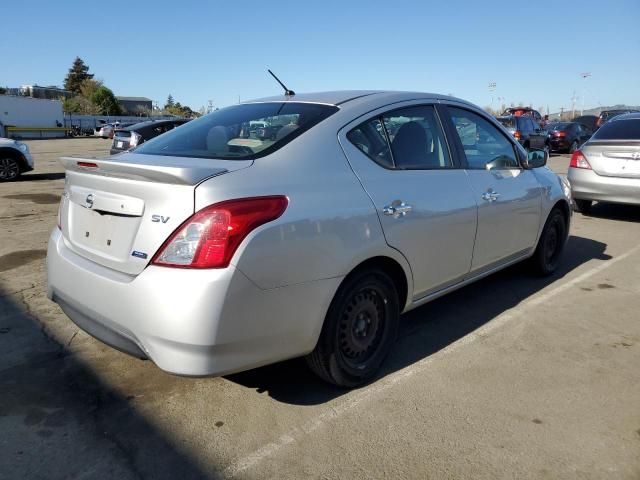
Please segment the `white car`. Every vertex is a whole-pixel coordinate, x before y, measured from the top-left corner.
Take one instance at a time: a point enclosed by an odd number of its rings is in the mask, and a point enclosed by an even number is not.
[[[96,128],[96,135],[104,139],[112,138],[114,133],[115,129],[121,127],[119,122],[114,123],[108,123]]]
[[[30,153],[27,145],[21,142],[6,138],[0,138],[0,182],[9,181],[17,179],[21,173],[30,171],[34,169],[34,160]]]

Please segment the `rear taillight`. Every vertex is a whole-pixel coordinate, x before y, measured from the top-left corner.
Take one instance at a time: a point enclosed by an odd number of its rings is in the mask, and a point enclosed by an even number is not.
[[[570,163],[570,168],[576,168],[587,169],[591,170],[591,167],[589,163],[586,158],[580,150],[576,150],[573,154]]]
[[[96,163],[92,162],[90,162],[78,161],[77,164],[78,167],[89,168],[98,168],[98,166]]]
[[[517,140],[521,140],[522,136],[520,131],[515,131],[513,134],[514,138]]]
[[[141,138],[142,138],[141,135],[135,132],[131,132],[130,140],[129,141],[129,145],[131,148],[137,146]]]
[[[554,138],[555,137],[564,137],[566,136],[566,132],[562,131],[557,131],[553,133]]]
[[[249,198],[226,201],[206,207],[195,214],[186,221],[171,235],[154,256],[151,263],[156,265],[180,268],[223,268],[228,266],[232,257],[240,244],[252,230],[281,216],[287,207],[288,199],[283,196],[270,196]]]
[[[603,124],[603,118],[601,117],[599,117],[596,122],[596,126],[599,127]]]

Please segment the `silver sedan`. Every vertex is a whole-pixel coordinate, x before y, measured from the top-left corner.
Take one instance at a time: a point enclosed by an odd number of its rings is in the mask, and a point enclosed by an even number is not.
[[[640,205],[640,113],[630,113],[614,117],[600,128],[572,157],[568,174],[576,209],[584,213],[588,213],[594,201]]]
[[[311,368],[328,382],[351,387],[372,380],[392,347],[401,314],[514,263],[526,260],[542,275],[555,271],[570,229],[569,185],[545,167],[546,155],[540,151],[526,152],[499,123],[476,106],[457,98],[425,93],[362,91],[346,91],[267,98],[221,109],[143,144],[133,151],[109,158],[61,158],[67,174],[57,227],[51,235],[48,248],[48,294],[77,325],[104,342],[178,375],[221,375],[305,355]],[[260,136],[256,124],[274,134]]]

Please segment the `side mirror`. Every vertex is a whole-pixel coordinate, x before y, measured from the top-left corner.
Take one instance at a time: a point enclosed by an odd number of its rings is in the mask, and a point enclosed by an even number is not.
[[[527,154],[527,159],[524,163],[524,168],[529,169],[538,168],[546,165],[547,161],[547,154],[545,150],[535,149],[530,149]]]

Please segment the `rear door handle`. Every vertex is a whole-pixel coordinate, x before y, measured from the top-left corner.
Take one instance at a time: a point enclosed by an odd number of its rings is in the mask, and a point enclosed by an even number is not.
[[[413,206],[403,203],[405,202],[395,202],[390,205],[383,207],[383,213],[386,215],[392,216],[395,218],[403,217],[408,213],[412,211]]]
[[[481,197],[484,200],[489,202],[493,202],[497,200],[500,196],[500,194],[491,190],[482,194]]]

